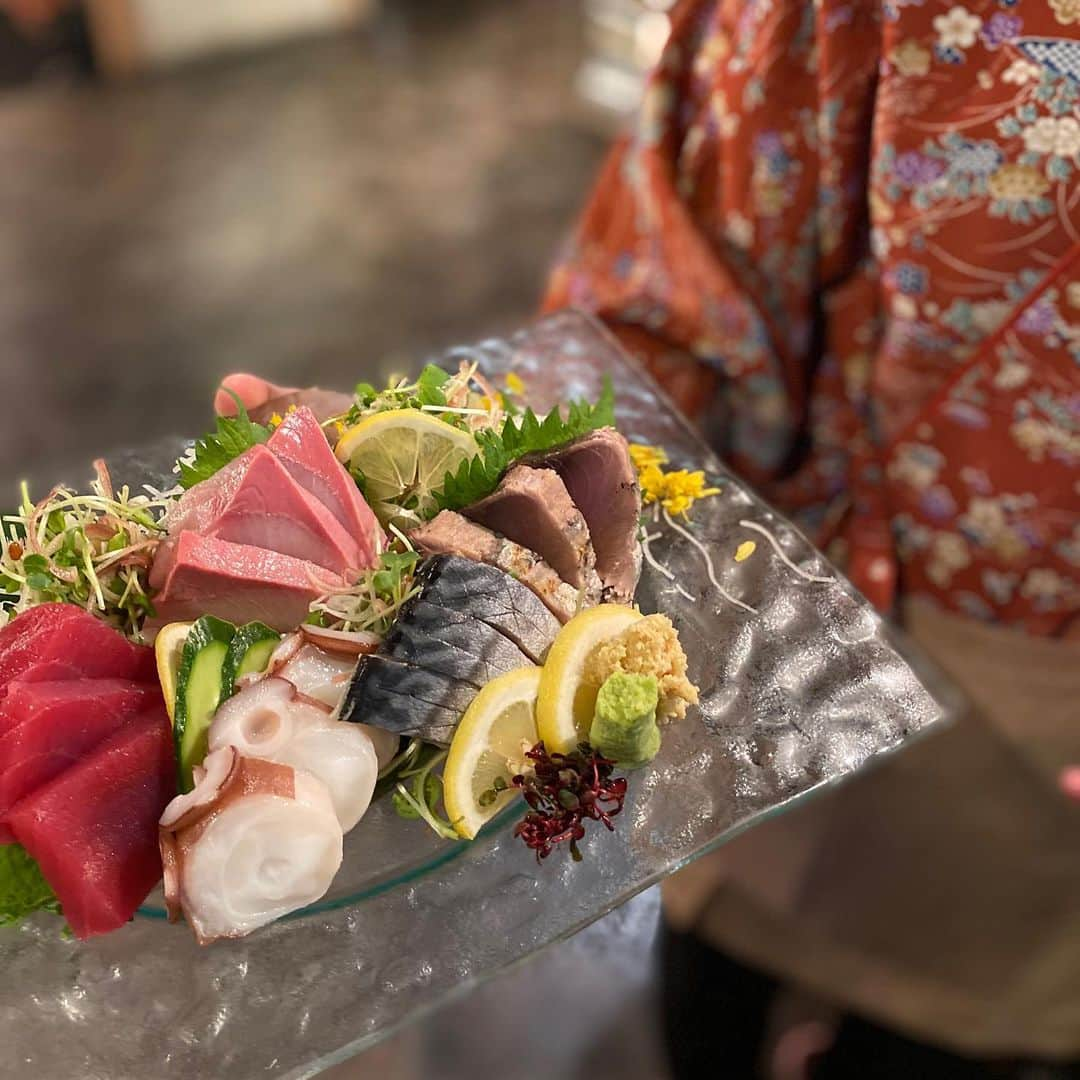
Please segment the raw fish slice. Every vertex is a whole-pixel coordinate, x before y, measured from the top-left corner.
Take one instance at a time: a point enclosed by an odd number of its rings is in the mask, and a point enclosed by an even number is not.
[[[161,701],[159,686],[112,679],[25,683],[20,679],[10,685],[4,709],[21,720],[0,738],[0,843],[12,842],[13,836],[3,817],[15,803],[75,764],[120,727],[133,715],[145,711]]]
[[[328,508],[358,545],[365,558],[364,567],[373,566],[384,548],[384,535],[378,521],[345,468],[335,457],[317,419],[309,408],[302,406],[287,414],[266,445],[301,486]]]
[[[425,560],[418,568],[417,581],[422,587],[422,599],[454,612],[458,612],[485,623],[511,639],[535,662],[541,663],[560,628],[560,623],[530,589],[500,570],[470,559],[451,555],[443,555]]]
[[[89,678],[119,678],[142,682],[156,681],[156,667],[152,648],[132,644],[119,633],[88,612],[74,605],[47,603],[18,616],[0,632],[0,701],[4,696],[8,683],[38,663],[58,661],[69,665]],[[29,632],[20,627],[23,620],[30,618]]]
[[[63,907],[63,913],[76,936],[81,939],[115,930],[129,920],[161,876],[157,821],[176,790],[172,732],[163,704],[135,717],[77,764],[21,801],[8,813],[8,821],[16,838],[36,860]]]
[[[9,708],[10,697],[16,686],[40,682],[58,682],[82,679],[84,675],[75,667],[61,661],[47,661],[33,665],[24,671],[16,678],[10,681],[4,691],[0,692],[0,739],[10,730],[21,722],[22,718],[20,713]]]
[[[458,622],[448,619],[445,610],[429,604],[418,604],[400,614],[379,652],[393,660],[424,668],[432,672],[467,682],[479,689],[498,676],[516,668],[532,666],[532,661],[508,639],[485,624],[467,618]]]
[[[68,620],[78,617],[82,610],[72,604],[50,603],[35,606],[16,616],[0,630],[0,683],[7,681],[6,670],[6,662],[9,654],[18,655],[26,648],[31,638],[38,633],[54,630]]]
[[[596,558],[596,569],[604,586],[604,602],[628,603],[632,600],[641,571],[642,553],[638,537],[641,501],[636,473],[630,460],[627,440],[613,428],[601,428],[552,451],[523,458],[529,464],[555,470],[561,477],[573,501],[587,522]]]
[[[365,723],[405,735],[415,735],[439,745],[447,745],[459,719],[478,692],[476,687],[408,664],[398,663],[373,653],[362,658],[341,710],[340,719]]]
[[[166,622],[193,619],[208,613],[239,624],[261,620],[279,631],[291,631],[308,617],[310,603],[319,596],[343,585],[342,579],[309,562],[254,547],[234,544],[188,531],[181,534],[167,579],[155,602],[158,621]]]
[[[448,747],[462,714],[456,710],[420,701],[406,695],[394,692],[366,681],[361,685],[354,684],[345,700],[342,712],[342,719],[382,729],[402,737],[417,736],[435,745]]]
[[[534,551],[552,567],[561,579],[576,589],[583,590],[588,601],[595,604],[599,599],[602,586],[595,569],[596,559],[587,523],[572,500],[562,480],[554,470],[518,465],[508,471],[492,494],[465,509],[462,513],[469,519],[516,543]]]
[[[439,707],[463,712],[471,703],[477,692],[477,688],[460,680],[437,674],[411,664],[399,663],[377,654],[369,654],[361,659],[354,682],[371,681],[375,686],[415,698],[419,702],[433,704]]]
[[[205,536],[215,536],[228,542],[254,546],[313,562],[335,573],[366,568],[370,562],[333,514],[299,484],[267,446],[254,446],[215,475],[190,489],[168,513],[167,524],[171,536],[189,529]],[[154,581],[162,581],[165,575],[154,573]]]
[[[512,541],[500,537],[453,511],[443,510],[432,520],[413,530],[411,540],[426,554],[452,554],[493,566],[525,584],[561,622],[567,622],[576,612],[579,605],[579,592],[569,585],[536,553]]]
[[[509,637],[494,627],[463,612],[443,607],[421,595],[408,602],[401,610],[391,630],[391,637],[398,628],[408,628],[432,637],[453,647],[498,664],[506,671],[533,663],[532,659]]]

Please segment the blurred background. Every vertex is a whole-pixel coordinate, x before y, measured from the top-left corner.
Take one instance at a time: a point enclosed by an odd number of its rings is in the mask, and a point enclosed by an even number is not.
[[[637,103],[643,76],[668,34],[664,0],[0,0],[0,368],[6,416],[0,428],[0,478],[29,477],[34,491],[59,480],[83,483],[93,456],[165,433],[199,433],[208,426],[213,388],[227,370],[253,370],[281,383],[346,387],[412,366],[429,351],[520,325],[534,313],[548,268],[573,221],[611,137]],[[663,1077],[652,1008],[652,958],[659,899],[650,891],[579,936],[333,1072],[333,1077],[430,1078]]]
[[[410,364],[427,351],[522,323],[536,308],[545,274],[585,195],[612,132],[637,99],[642,72],[662,46],[667,17],[635,0],[262,0],[0,0],[0,351],[6,400],[21,404],[0,430],[0,458],[6,474],[28,467],[37,484],[121,441],[204,429],[216,380],[228,370],[254,370],[278,382],[346,387]],[[40,439],[42,418],[64,438]]]

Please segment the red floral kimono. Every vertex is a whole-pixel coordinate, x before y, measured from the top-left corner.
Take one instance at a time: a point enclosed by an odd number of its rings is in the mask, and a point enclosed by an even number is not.
[[[616,147],[602,174],[571,251],[553,279],[547,306],[580,305],[599,311],[707,431],[728,461],[845,563],[854,582],[883,608],[891,605],[898,589],[979,619],[1017,624],[1038,635],[1069,635],[1080,599],[1080,0],[685,0],[675,8],[671,41],[649,86],[636,131]]]

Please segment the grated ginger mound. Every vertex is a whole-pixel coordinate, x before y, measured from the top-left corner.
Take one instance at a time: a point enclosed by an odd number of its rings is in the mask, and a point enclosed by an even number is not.
[[[661,721],[684,718],[688,704],[698,703],[698,688],[687,679],[687,660],[672,622],[664,615],[654,614],[637,621],[619,634],[598,644],[586,659],[584,677],[588,683],[600,686],[614,673],[646,675],[656,677],[660,698],[657,715]]]

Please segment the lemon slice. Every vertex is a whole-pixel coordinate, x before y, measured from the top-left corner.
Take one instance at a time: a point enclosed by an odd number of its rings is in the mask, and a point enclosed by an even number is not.
[[[154,642],[155,656],[158,676],[170,721],[174,719],[178,675],[184,646],[193,623],[189,622],[176,622],[165,625],[158,633]]]
[[[551,647],[542,670],[536,711],[538,733],[548,752],[569,753],[587,738],[595,710],[599,687],[586,683],[583,677],[586,658],[597,644],[620,633],[627,627],[642,618],[641,614],[632,608],[619,605],[604,604],[579,613],[560,630]]]
[[[482,689],[466,711],[455,732],[443,772],[444,801],[448,817],[462,838],[473,839],[483,825],[514,797],[515,792],[509,785],[512,772],[528,748],[537,742],[535,703],[542,669],[531,667],[512,671],[493,680]],[[508,786],[492,800],[490,793],[496,790],[500,781]]]
[[[479,449],[472,435],[426,413],[411,408],[377,413],[362,420],[345,430],[336,446],[335,452],[338,459],[363,475],[365,496],[382,523],[396,522],[415,523],[433,506],[433,492],[441,488],[447,472],[456,471],[462,461],[475,455]]]

